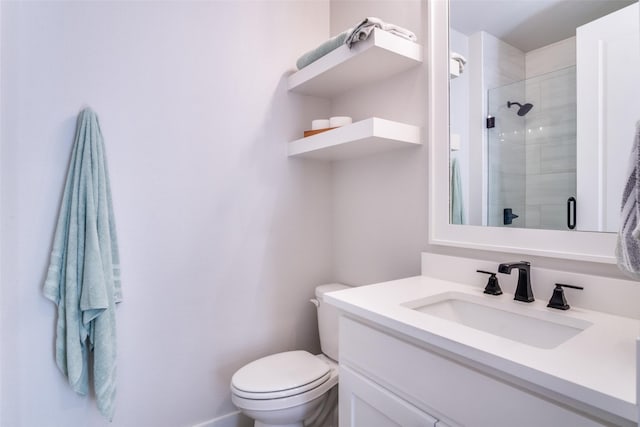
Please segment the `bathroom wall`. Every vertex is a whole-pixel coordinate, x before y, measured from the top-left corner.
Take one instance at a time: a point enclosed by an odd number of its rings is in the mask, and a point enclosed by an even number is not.
[[[420,254],[427,246],[427,186],[426,89],[427,67],[426,63],[376,84],[354,89],[333,100],[331,107],[332,115],[350,115],[356,120],[375,116],[422,126],[424,146],[391,152],[360,159],[333,163],[334,225],[334,272],[336,280],[357,285],[420,274]],[[407,28],[416,33],[419,42],[425,47],[426,29],[426,2],[417,0],[389,0],[367,1],[331,0],[331,34],[336,34],[355,25],[366,16],[376,16]]]
[[[372,87],[354,90],[331,102],[286,93],[283,77],[300,53],[367,16],[376,15],[414,30],[425,45],[426,1],[351,1],[341,0],[238,2],[230,1],[207,2],[35,2],[1,2],[1,69],[0,222],[2,237],[0,248],[0,426],[189,426],[233,413],[227,385],[233,371],[248,361],[271,352],[297,348],[318,351],[313,307],[305,303],[317,283],[333,280],[362,284],[420,274],[420,251],[442,253],[500,262],[514,260],[512,254],[427,245],[428,181],[426,128],[423,147],[330,165],[286,158],[286,141],[297,138],[311,118],[343,113],[357,119],[374,115],[426,126],[427,63]],[[55,306],[40,295],[78,110],[86,103],[98,111],[106,138],[120,239],[125,300],[118,309],[119,353],[118,411],[112,425],[100,418],[92,400],[73,395],[53,364]],[[621,277],[615,266],[526,256],[536,266]]]
[[[421,270],[416,250],[487,260],[497,263],[513,259],[514,254],[432,245],[428,244],[427,227],[428,207],[428,167],[426,146],[419,151],[396,152],[358,160],[334,163],[334,241],[335,279],[355,284],[365,284],[418,274]],[[428,65],[423,65],[370,88],[355,90],[332,103],[332,113],[359,116],[386,114],[405,121],[425,126],[426,122],[428,93],[426,83]],[[424,45],[426,34],[426,6],[417,1],[351,0],[331,0],[331,34],[336,34],[366,16],[376,16],[408,27],[419,34],[419,42]],[[525,256],[536,266],[620,278],[624,277],[615,265],[582,262],[533,256]],[[470,39],[470,53],[474,50]]]
[[[399,151],[356,160],[333,163],[334,221],[334,279],[353,284],[366,284],[419,274],[420,268],[418,252],[425,251],[501,262],[513,258],[513,254],[429,245],[427,233],[428,203],[428,162],[426,146],[416,150]],[[331,102],[332,114],[352,115],[355,119],[375,115],[426,126],[428,92],[426,85],[428,64],[422,65],[371,87],[356,89]],[[426,34],[426,5],[418,1],[391,1],[375,0],[365,1],[331,0],[331,35],[336,34],[367,16],[377,16],[409,28],[418,34],[419,42],[424,45]],[[534,264],[543,267],[616,277],[624,277],[614,265],[610,265],[553,259],[536,256],[527,256]],[[422,142],[428,143],[425,135]]]
[[[332,183],[330,165],[287,159],[286,142],[298,137],[313,117],[329,116],[329,103],[287,93],[284,77],[300,53],[327,38],[329,30],[329,2],[234,2],[1,2],[1,98],[0,197],[2,238],[0,308],[1,377],[0,425],[8,427],[129,426],[190,426],[234,412],[228,387],[232,372],[249,361],[272,352],[294,349],[318,350],[315,310],[307,301],[317,284],[331,280]],[[78,112],[86,104],[98,111],[106,141],[121,252],[124,301],[118,308],[118,391],[116,417],[111,425],[98,414],[93,399],[74,395],[56,368],[53,351],[55,308],[41,293]],[[410,251],[417,264],[420,246]]]

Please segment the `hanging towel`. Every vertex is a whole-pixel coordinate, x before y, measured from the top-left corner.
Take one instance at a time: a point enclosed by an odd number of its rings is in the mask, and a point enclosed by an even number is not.
[[[89,107],[79,114],[74,144],[55,233],[49,268],[43,290],[45,296],[57,305],[58,311],[56,334],[56,363],[75,392],[85,395],[88,391],[89,381],[89,354],[93,354],[93,379],[98,408],[105,417],[112,421],[114,410],[116,367],[115,303],[122,301],[117,240],[103,139],[96,114]]]
[[[379,18],[373,17],[368,17],[359,23],[348,37],[347,37],[345,42],[350,49],[354,43],[365,40],[368,38],[375,28],[378,28],[411,41],[416,42],[417,38],[414,33],[407,29],[390,23],[386,23]]]
[[[636,131],[629,162],[627,178],[623,192],[620,223],[616,248],[616,257],[618,267],[626,274],[640,281],[640,167],[640,120],[636,125]]]
[[[458,161],[455,157],[451,159],[450,174],[450,220],[451,224],[463,224],[463,209],[462,186]]]
[[[465,65],[467,62],[466,58],[460,54],[452,51],[450,56],[452,60],[456,61],[458,64],[459,70],[460,75],[464,70]]]
[[[338,48],[344,45],[346,39],[354,29],[350,28],[324,42],[316,48],[305,53],[297,60],[296,65],[299,70],[305,67]]]

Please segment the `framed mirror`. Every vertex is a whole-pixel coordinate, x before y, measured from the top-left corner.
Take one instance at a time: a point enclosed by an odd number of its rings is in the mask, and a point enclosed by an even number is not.
[[[636,123],[640,118],[640,86],[637,81],[640,70],[640,26],[637,0],[595,0],[583,1],[549,0],[524,1],[494,0],[450,0],[450,104],[451,222],[457,224],[561,230],[617,232],[620,206]]]
[[[585,17],[575,8],[588,2],[542,0],[533,2],[451,0],[476,11],[465,18],[476,26],[464,28],[464,22],[450,21],[459,28],[450,30],[449,1],[429,2],[429,62],[430,206],[430,243],[435,244],[600,262],[613,263],[617,214],[631,143],[638,108],[624,106],[632,85],[621,84],[609,93],[603,92],[613,84],[605,79],[621,66],[615,62],[626,52],[624,66],[634,63],[633,54],[640,57],[640,46],[631,47],[615,42],[609,43],[598,35],[585,54],[578,55],[579,45],[576,27],[586,26],[584,22],[549,39],[532,40],[535,30],[546,36],[559,24],[553,20],[562,15],[559,8],[569,8],[573,17],[579,14],[586,23],[598,23],[599,17]],[[503,10],[504,4],[536,6],[554,11],[544,19],[529,23],[513,10]],[[480,22],[483,16],[494,22],[509,21],[510,28],[495,36]],[[589,70],[594,71],[595,93],[590,95],[577,83]],[[589,151],[578,149],[582,135],[595,137],[595,150]],[[633,22],[637,28],[640,15],[635,2],[606,1],[610,5],[615,2],[620,10],[630,6],[636,8]],[[578,60],[588,59],[590,52],[593,66],[583,66],[580,74]],[[622,141],[621,148],[610,149],[606,144],[609,140]],[[609,120],[617,119],[627,114],[626,125],[620,126]],[[622,153],[618,160],[611,154],[616,150]],[[608,172],[618,172],[617,178],[609,178]],[[457,5],[451,4],[452,13],[456,13]],[[615,12],[600,12],[601,17]],[[545,15],[538,9],[533,15]],[[634,42],[640,42],[637,31]],[[557,195],[546,190],[559,190]],[[450,201],[462,201],[458,206]]]

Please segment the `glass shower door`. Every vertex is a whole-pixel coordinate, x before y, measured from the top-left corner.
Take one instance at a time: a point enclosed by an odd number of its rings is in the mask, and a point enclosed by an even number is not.
[[[487,221],[489,226],[525,227],[526,166],[525,125],[525,118],[517,114],[518,106],[513,105],[509,108],[507,103],[518,102],[524,105],[525,93],[525,84],[523,80],[512,84],[488,90],[488,114],[494,118],[494,127],[488,127],[488,174]]]
[[[568,214],[568,208],[572,206],[571,212],[575,212],[576,194],[576,67],[569,67],[493,89],[488,90],[488,111],[495,119],[495,126],[487,129],[488,152],[487,193],[487,221],[489,226],[500,226],[568,230],[575,226],[576,217]]]

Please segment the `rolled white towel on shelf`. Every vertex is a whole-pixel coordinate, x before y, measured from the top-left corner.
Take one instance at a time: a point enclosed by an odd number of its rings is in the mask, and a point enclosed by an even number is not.
[[[367,17],[357,25],[355,29],[349,34],[344,43],[350,48],[351,48],[353,44],[367,39],[376,27],[382,30],[411,41],[416,42],[417,38],[414,33],[407,29],[397,25],[385,22],[379,18],[375,17]]]
[[[457,74],[461,74],[464,70],[465,65],[467,62],[466,58],[462,55],[456,52],[451,52],[450,58],[458,63],[459,71],[460,72]]]

